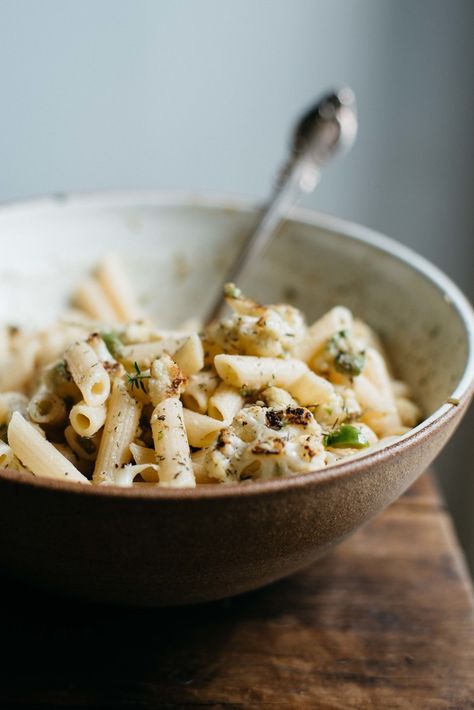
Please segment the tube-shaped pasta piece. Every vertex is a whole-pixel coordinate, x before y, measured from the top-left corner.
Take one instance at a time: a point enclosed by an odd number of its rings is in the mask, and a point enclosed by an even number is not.
[[[70,447],[67,443],[53,443],[54,448],[58,451],[75,466],[79,469],[79,461],[78,457],[74,451]]]
[[[352,334],[365,348],[370,346],[375,349],[385,358],[385,351],[382,343],[376,332],[367,324],[359,319],[354,319],[352,326]]]
[[[123,346],[120,356],[122,361],[132,367],[136,362],[142,370],[149,368],[154,360],[166,353],[173,355],[190,336],[185,335],[179,335],[143,343],[139,343]]]
[[[368,347],[366,351],[365,363],[363,373],[388,400],[393,401],[393,393],[391,380],[386,363],[383,357],[378,351],[371,347]]]
[[[13,451],[9,445],[2,440],[0,440],[0,469],[8,468],[6,467],[12,462],[14,455]]]
[[[244,398],[236,388],[222,382],[211,397],[209,401],[208,410],[208,415],[214,419],[219,420],[227,424],[230,424],[245,402]]]
[[[109,254],[104,258],[97,271],[97,277],[100,284],[115,312],[118,319],[122,322],[127,322],[137,320],[142,317],[142,313],[130,282],[121,262],[115,254]]]
[[[31,420],[40,424],[57,425],[65,421],[66,417],[66,408],[63,400],[54,393],[45,389],[39,389],[32,397],[28,405],[27,411]]]
[[[297,350],[297,356],[308,363],[312,358],[325,344],[327,340],[339,332],[345,330],[349,330],[352,326],[353,319],[350,310],[342,306],[336,306],[329,311],[313,324],[309,326],[306,335]]]
[[[359,376],[353,379],[353,387],[356,397],[359,403],[364,411],[382,411],[386,408],[390,408],[390,401],[386,399],[383,392],[379,391],[375,385],[363,373]]]
[[[264,387],[273,386],[281,387],[285,389],[307,371],[307,366],[299,360],[293,359],[282,359],[265,357],[219,354],[214,359],[214,365],[219,375],[225,383],[238,388],[245,386],[251,389],[260,389]]]
[[[270,387],[261,392],[260,397],[268,407],[280,409],[290,406],[298,406],[296,400],[284,389],[277,387]]]
[[[201,339],[197,333],[192,333],[182,345],[175,351],[173,358],[180,368],[184,375],[189,376],[198,372],[204,367],[204,353]]]
[[[19,413],[15,412],[12,416],[8,429],[8,438],[9,444],[14,453],[26,468],[36,475],[51,478],[79,482],[89,484],[88,479],[78,471],[76,467],[39,433],[34,426],[25,420]]]
[[[411,391],[407,383],[397,380],[391,380],[392,391],[395,398],[402,397],[410,399],[411,397]]]
[[[74,296],[74,304],[92,318],[104,323],[115,323],[118,319],[115,311],[101,285],[94,279],[90,278],[81,283]]]
[[[182,400],[186,408],[196,411],[202,414],[206,413],[208,408],[209,399],[218,386],[219,379],[215,373],[211,371],[202,371],[191,376],[186,386],[185,392],[182,395]]]
[[[294,382],[288,385],[288,391],[300,404],[304,406],[324,404],[328,402],[334,394],[334,388],[331,383],[308,369],[305,373]]]
[[[9,390],[21,390],[28,385],[35,371],[35,366],[39,348],[39,343],[37,338],[30,338],[25,341],[5,362],[0,365],[0,393]]]
[[[122,380],[116,379],[113,384],[112,391],[108,404],[108,410],[94,470],[93,481],[99,483],[112,480],[112,473],[117,469],[128,463],[131,457],[130,446],[134,439],[139,422],[142,405],[129,395]]]
[[[70,372],[64,360],[60,360],[44,369],[41,376],[41,383],[44,388],[53,392],[63,400],[67,398],[73,402],[80,401],[82,397],[79,389],[74,381]]]
[[[64,431],[65,438],[69,446],[78,457],[87,461],[95,461],[98,453],[101,439],[101,431],[91,437],[81,437],[70,424]]]
[[[102,337],[96,331],[87,337],[87,344],[93,349],[96,354],[99,361],[104,362],[116,362],[116,359],[112,355]]]
[[[372,428],[379,438],[400,428],[401,424],[394,397],[390,378],[383,357],[374,349],[369,347],[366,352],[366,359],[363,373],[359,376],[354,378],[353,388],[357,398],[364,411],[361,420]]]
[[[137,465],[144,466],[140,473],[143,479],[147,482],[158,482],[158,475],[157,470],[154,466],[156,463],[156,454],[155,450],[133,443],[129,446],[134,460]]]
[[[214,419],[209,416],[197,413],[191,410],[184,409],[183,412],[185,426],[188,439],[191,446],[202,448],[210,445],[216,438],[220,430],[226,426],[226,422],[221,420]]]
[[[132,454],[134,460],[136,464],[156,463],[156,453],[154,449],[148,448],[132,442],[130,445],[130,450]]]
[[[415,403],[408,398],[404,397],[396,397],[396,405],[398,414],[402,425],[408,427],[413,428],[421,420],[421,410]]]
[[[36,360],[36,366],[41,369],[57,361],[62,355],[67,347],[74,342],[80,339],[87,337],[88,331],[80,327],[69,325],[62,323],[39,333],[38,336],[39,348]]]
[[[188,441],[184,424],[182,401],[175,397],[170,397],[159,403],[155,408],[151,418],[151,425],[156,454],[160,469],[159,475],[160,479],[160,485],[179,487],[195,487],[195,481]]]
[[[80,437],[91,437],[99,431],[105,423],[106,415],[106,404],[98,406],[91,407],[83,401],[74,405],[70,412],[70,421],[73,428]]]
[[[156,464],[128,464],[123,467],[118,469],[115,469],[110,480],[105,481],[102,483],[109,485],[116,485],[122,487],[132,486],[137,475],[141,475],[143,478],[143,472],[152,470],[155,476],[153,481],[146,481],[148,482],[152,482],[158,485],[158,478],[159,466]]]
[[[91,406],[100,406],[106,401],[110,393],[110,377],[94,351],[86,341],[73,343],[65,352],[65,359],[74,381],[80,390],[86,403]]]
[[[2,392],[0,395],[0,426],[3,425],[8,424],[14,411],[17,411],[25,417],[27,416],[28,402],[28,398],[23,394],[16,392]]]
[[[205,461],[207,453],[205,449],[201,449],[192,453],[191,456],[194,473],[197,484],[215,484],[216,480],[211,479],[208,475],[205,466]]]

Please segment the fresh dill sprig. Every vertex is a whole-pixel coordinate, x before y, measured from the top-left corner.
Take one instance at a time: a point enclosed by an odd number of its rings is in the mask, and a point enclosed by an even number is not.
[[[150,379],[151,375],[143,374],[141,371],[137,362],[134,363],[135,374],[131,375],[127,373],[128,383],[132,390],[135,387],[142,390],[147,395],[147,390],[144,381]]]

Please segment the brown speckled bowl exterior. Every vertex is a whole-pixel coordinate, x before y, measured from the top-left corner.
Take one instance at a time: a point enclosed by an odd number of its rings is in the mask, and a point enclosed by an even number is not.
[[[317,559],[397,498],[430,464],[458,425],[472,397],[473,385],[471,380],[465,385],[458,405],[450,405],[413,433],[390,446],[353,461],[347,461],[325,471],[297,477],[241,486],[204,486],[196,490],[153,490],[147,487],[130,489],[83,487],[76,484],[48,481],[22,474],[0,475],[0,569],[41,586],[95,601],[134,605],[177,605],[215,600],[251,590],[290,574]]]

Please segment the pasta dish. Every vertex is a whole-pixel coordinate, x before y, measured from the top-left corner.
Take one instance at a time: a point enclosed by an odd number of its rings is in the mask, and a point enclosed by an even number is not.
[[[394,378],[381,342],[371,328],[342,306],[336,306],[309,326],[301,312],[289,304],[261,305],[242,294],[234,284],[227,284],[225,294],[231,314],[201,330],[191,322],[174,331],[160,329],[142,313],[118,258],[110,255],[76,291],[73,307],[51,329],[30,333],[6,326],[0,333],[0,468],[87,484],[130,486],[192,487],[207,484],[233,484],[320,471],[341,460],[390,443],[418,423],[421,414],[406,384]]]

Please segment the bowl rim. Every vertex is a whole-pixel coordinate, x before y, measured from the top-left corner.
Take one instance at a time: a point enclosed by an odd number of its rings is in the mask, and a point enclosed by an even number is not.
[[[474,312],[467,298],[451,279],[427,259],[408,247],[374,230],[352,222],[307,208],[294,208],[287,222],[315,227],[366,244],[397,259],[431,282],[442,294],[445,300],[453,306],[465,327],[468,351],[464,372],[449,398],[428,417],[415,427],[392,443],[333,465],[325,469],[303,474],[264,481],[254,481],[249,484],[209,484],[191,488],[174,488],[143,486],[121,487],[113,485],[96,486],[39,477],[30,474],[7,470],[7,475],[0,475],[0,480],[30,485],[37,488],[103,497],[148,500],[183,500],[218,499],[238,496],[253,497],[269,492],[283,491],[326,482],[360,473],[372,465],[385,462],[405,449],[421,443],[467,408],[474,392]],[[50,210],[77,208],[105,208],[125,206],[145,206],[146,202],[155,207],[175,207],[210,208],[219,211],[231,211],[256,215],[261,204],[254,198],[207,192],[148,189],[100,190],[53,194],[35,198],[0,203],[0,215]]]

